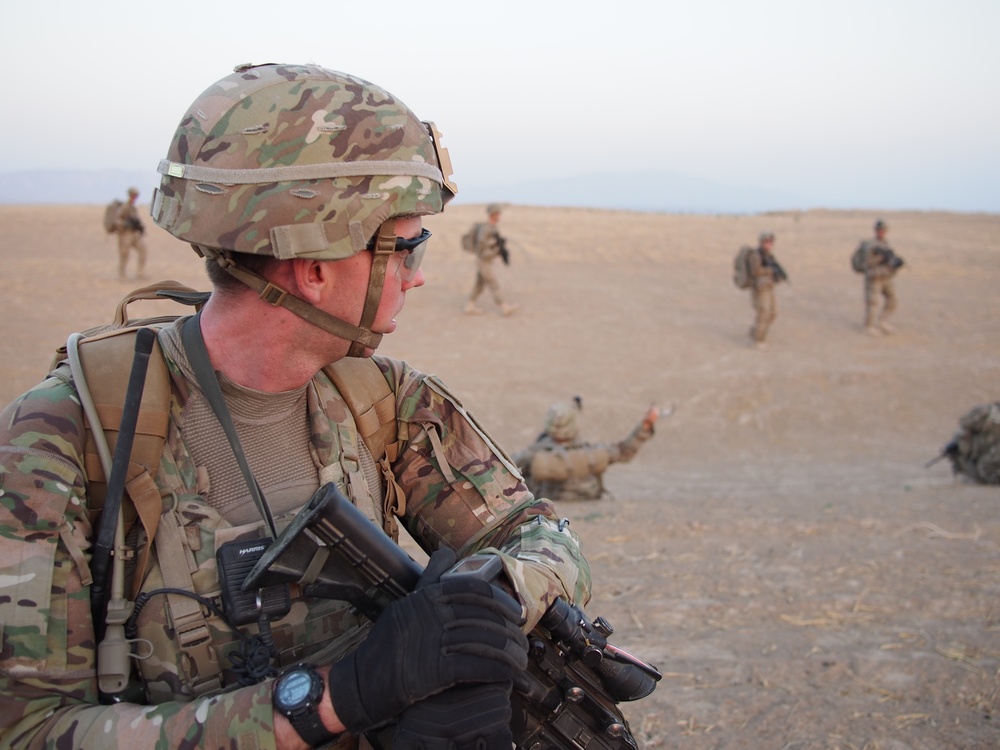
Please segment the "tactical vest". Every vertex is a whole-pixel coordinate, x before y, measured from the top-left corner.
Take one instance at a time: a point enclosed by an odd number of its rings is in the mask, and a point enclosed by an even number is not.
[[[227,541],[264,536],[263,522],[233,529],[204,499],[199,490],[199,476],[181,439],[167,445],[172,394],[167,363],[157,343],[150,358],[126,480],[127,501],[122,504],[131,549],[141,551],[130,563],[128,597],[134,602],[138,594],[166,588],[187,590],[213,602],[220,593],[215,549]],[[395,541],[397,534],[396,517],[406,501],[389,468],[398,451],[395,397],[376,363],[369,359],[346,359],[330,365],[314,378],[310,395],[311,412],[322,411],[327,418],[320,437],[330,460],[319,470],[319,484],[332,482]],[[118,306],[113,324],[73,335],[56,356],[53,375],[73,385],[81,397],[87,428],[84,464],[88,482],[89,515],[93,524],[102,512],[107,486],[107,465],[117,443],[136,332],[142,327],[160,328],[178,319],[174,316],[130,321],[127,308],[131,301],[159,298],[162,291],[194,301],[200,294],[175,282],[162,282],[130,293]],[[231,686],[232,678],[226,674],[239,639],[218,615],[188,596],[165,594],[153,598],[137,616],[136,663],[152,703],[189,699]],[[291,610],[272,634],[280,665],[302,660],[331,661],[350,651],[365,635],[368,623],[342,602],[304,602],[296,596]],[[383,487],[372,487],[364,473],[365,451],[382,473]],[[90,576],[83,554],[75,555],[85,578]]]

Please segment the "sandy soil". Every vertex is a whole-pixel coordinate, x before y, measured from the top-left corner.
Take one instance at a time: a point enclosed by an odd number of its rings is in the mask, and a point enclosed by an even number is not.
[[[618,499],[560,507],[580,535],[595,576],[594,597],[586,609],[617,626],[613,640],[657,664],[665,676],[653,695],[624,709],[644,747],[900,750],[1000,747],[1000,489],[956,483],[946,463],[925,469],[968,408],[1000,397],[1000,215],[889,213],[890,241],[908,263],[898,277],[897,333],[876,340],[861,333],[861,280],[849,270],[849,255],[877,218],[873,212],[812,212],[746,216],[683,216],[510,206],[501,225],[513,245],[512,265],[499,271],[517,314],[470,317],[460,314],[472,279],[472,258],[459,249],[459,234],[483,213],[482,206],[458,206],[426,221],[436,238],[425,262],[428,285],[410,295],[398,329],[381,350],[443,377],[503,445],[513,451],[532,440],[551,401],[577,394],[584,398],[587,435],[596,440],[623,437],[650,403],[675,404],[676,410],[632,464],[611,468],[606,481]],[[6,276],[0,395],[4,403],[38,380],[67,334],[109,320],[119,296],[137,284],[117,280],[114,243],[100,228],[101,207],[0,207],[0,251]],[[775,249],[793,284],[778,290],[778,315],[766,353],[747,347],[750,300],[730,283],[732,255],[764,229],[777,233]],[[148,278],[173,278],[205,289],[200,262],[188,248],[151,226]]]

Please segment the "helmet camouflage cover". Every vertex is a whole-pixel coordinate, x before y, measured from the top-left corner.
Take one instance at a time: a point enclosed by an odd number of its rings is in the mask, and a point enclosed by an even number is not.
[[[450,178],[450,159],[433,124],[423,123],[402,103],[380,87],[354,76],[314,66],[272,65],[241,66],[197,97],[175,132],[167,158],[160,163],[161,182],[150,211],[158,226],[199,248],[268,255],[283,259],[303,257],[321,260],[345,259],[362,250],[384,222],[395,216],[437,214],[457,191]]]

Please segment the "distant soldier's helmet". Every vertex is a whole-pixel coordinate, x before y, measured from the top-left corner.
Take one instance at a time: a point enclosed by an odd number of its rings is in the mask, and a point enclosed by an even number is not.
[[[138,196],[139,194],[139,190],[135,187],[129,187],[127,190],[127,195],[131,197],[132,196]]]
[[[494,215],[501,214],[502,208],[500,204],[493,203],[486,206],[486,211],[488,215]]]
[[[579,426],[578,421],[582,408],[582,401],[578,396],[573,399],[551,405],[546,415],[545,428],[545,433],[558,442],[568,442],[574,440],[579,435]]]
[[[354,76],[314,66],[266,64],[237,66],[234,73],[213,84],[192,103],[176,130],[166,158],[159,163],[161,183],[152,200],[151,215],[157,224],[222,266],[253,288],[260,286],[227,260],[233,252],[293,259],[337,260],[351,257],[375,242],[384,252],[383,263],[394,249],[394,217],[438,214],[455,193],[450,160],[434,124],[421,122],[408,107],[380,87]],[[377,344],[377,336],[368,332],[365,345]],[[293,305],[276,300],[300,315]],[[345,335],[342,326],[334,333]]]
[[[759,242],[762,243],[769,241],[773,242],[775,239],[775,235],[770,232],[762,232],[759,236]]]
[[[888,227],[887,223],[881,219],[876,221],[874,227],[875,231],[882,231],[887,229]]]

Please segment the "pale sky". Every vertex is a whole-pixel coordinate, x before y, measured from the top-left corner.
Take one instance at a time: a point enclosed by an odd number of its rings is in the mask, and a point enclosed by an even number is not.
[[[397,0],[302,2],[209,0],[158,2],[52,0],[46,3],[4,2],[0,50],[6,76],[0,173],[37,169],[155,169],[183,112],[198,94],[241,62],[314,63],[357,75],[385,87],[444,133],[460,188],[587,174],[664,170],[732,186],[755,185],[800,195],[809,207],[931,208],[1000,212],[1000,0],[747,0],[613,0],[402,3]]]

